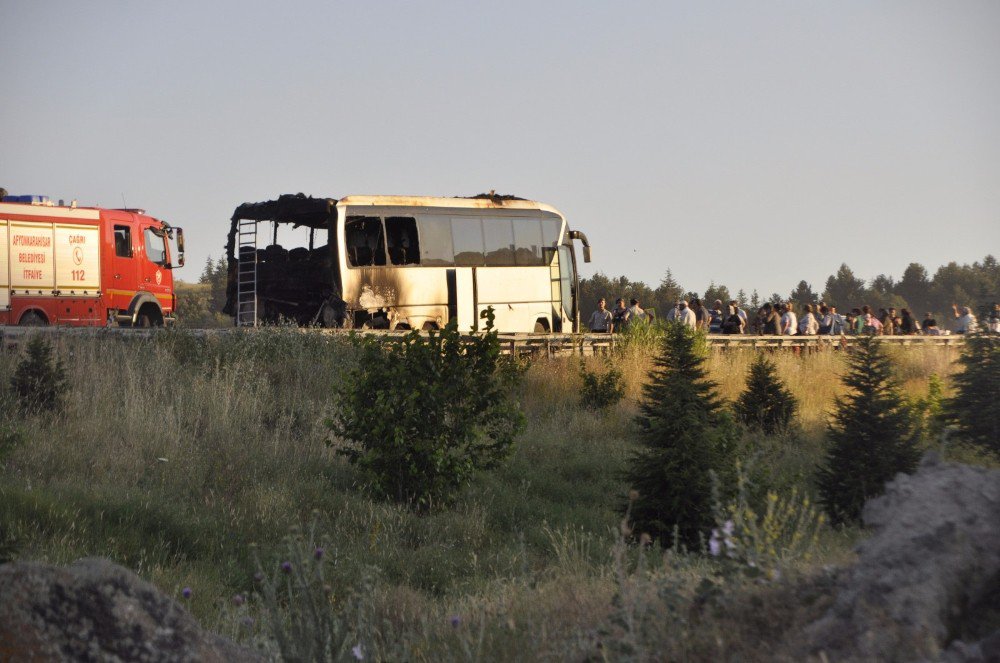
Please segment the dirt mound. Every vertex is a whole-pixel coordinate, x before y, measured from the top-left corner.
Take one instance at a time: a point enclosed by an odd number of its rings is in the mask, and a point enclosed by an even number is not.
[[[105,559],[84,559],[66,567],[32,563],[13,563],[0,566],[0,660],[64,661],[68,660],[171,661],[249,661],[262,660],[255,652],[238,646],[218,636],[204,632],[183,607],[131,572]]]
[[[810,643],[803,655],[817,656],[822,652],[829,660],[890,661],[944,660],[949,661],[1000,661],[1000,471],[945,463],[930,453],[913,476],[900,475],[886,486],[886,494],[867,503],[862,519],[875,530],[873,536],[858,547],[859,563],[845,574],[834,603],[825,616],[806,629],[804,641]]]

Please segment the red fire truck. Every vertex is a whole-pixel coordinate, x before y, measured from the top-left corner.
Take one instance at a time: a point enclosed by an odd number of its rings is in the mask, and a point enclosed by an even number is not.
[[[55,205],[43,196],[8,196],[0,201],[0,325],[138,326],[142,327],[172,324],[176,308],[172,269],[183,265],[183,232],[136,209],[110,209]],[[176,263],[171,262],[170,239],[175,239],[177,247]]]

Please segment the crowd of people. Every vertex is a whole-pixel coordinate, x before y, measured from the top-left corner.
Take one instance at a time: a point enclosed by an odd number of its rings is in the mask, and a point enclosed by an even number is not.
[[[840,335],[863,334],[886,335],[933,335],[974,333],[980,330],[980,324],[970,308],[952,305],[953,323],[951,330],[941,329],[932,313],[927,313],[921,321],[907,309],[881,308],[876,312],[866,305],[841,314],[835,306],[823,303],[803,305],[797,315],[794,303],[765,303],[751,318],[735,299],[725,305],[717,299],[711,309],[696,298],[689,301],[679,301],[666,313],[666,318],[712,334],[805,335]],[[632,299],[627,307],[623,298],[617,299],[614,309],[607,309],[606,300],[601,298],[587,325],[591,332],[606,333],[620,332],[632,324],[649,322],[652,318],[651,312],[645,311],[637,299]],[[1000,304],[995,304],[984,324],[986,330],[1000,334]]]

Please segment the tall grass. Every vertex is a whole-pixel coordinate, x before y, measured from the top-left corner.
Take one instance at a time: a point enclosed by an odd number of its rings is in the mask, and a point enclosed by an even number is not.
[[[652,357],[648,346],[583,360],[593,371],[611,362],[624,374],[625,400],[598,414],[579,406],[580,358],[537,359],[526,371],[519,394],[529,423],[505,467],[474,479],[452,508],[423,515],[372,498],[352,468],[339,457],[324,421],[332,414],[331,389],[357,358],[343,338],[276,329],[204,339],[180,331],[158,333],[150,339],[60,337],[56,348],[68,371],[71,388],[64,413],[14,421],[21,432],[0,452],[0,548],[19,558],[64,563],[86,555],[102,555],[132,568],[170,594],[191,587],[190,609],[209,627],[274,650],[264,622],[262,585],[253,578],[258,566],[271,578],[289,554],[285,538],[291,527],[311,524],[327,549],[324,578],[336,596],[363,599],[369,650],[376,657],[426,660],[599,657],[635,639],[647,653],[674,646],[680,657],[712,659],[721,641],[731,648],[750,647],[743,596],[755,596],[778,616],[780,602],[798,589],[737,585],[718,602],[721,620],[668,621],[679,630],[625,636],[619,625],[625,595],[658,619],[706,600],[697,588],[716,571],[701,555],[671,556],[619,546],[617,508],[629,491],[619,476],[630,444],[632,421]],[[774,352],[779,373],[801,402],[800,427],[780,438],[748,438],[756,465],[746,471],[780,490],[808,492],[811,472],[822,453],[825,420],[840,389],[841,356],[831,351],[800,355]],[[953,359],[948,348],[900,349],[896,362],[912,395],[923,395],[931,373],[947,380]],[[732,399],[741,391],[753,355],[746,350],[711,351],[707,364],[724,397]],[[848,559],[856,532],[821,532],[818,555],[796,567],[804,574]],[[20,355],[0,352],[0,431],[12,430],[5,387]]]

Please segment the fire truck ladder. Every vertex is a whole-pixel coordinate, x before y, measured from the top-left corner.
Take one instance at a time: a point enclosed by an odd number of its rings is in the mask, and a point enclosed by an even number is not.
[[[237,308],[236,325],[256,327],[258,323],[257,278],[257,221],[250,219],[240,219],[238,229],[238,240]]]

